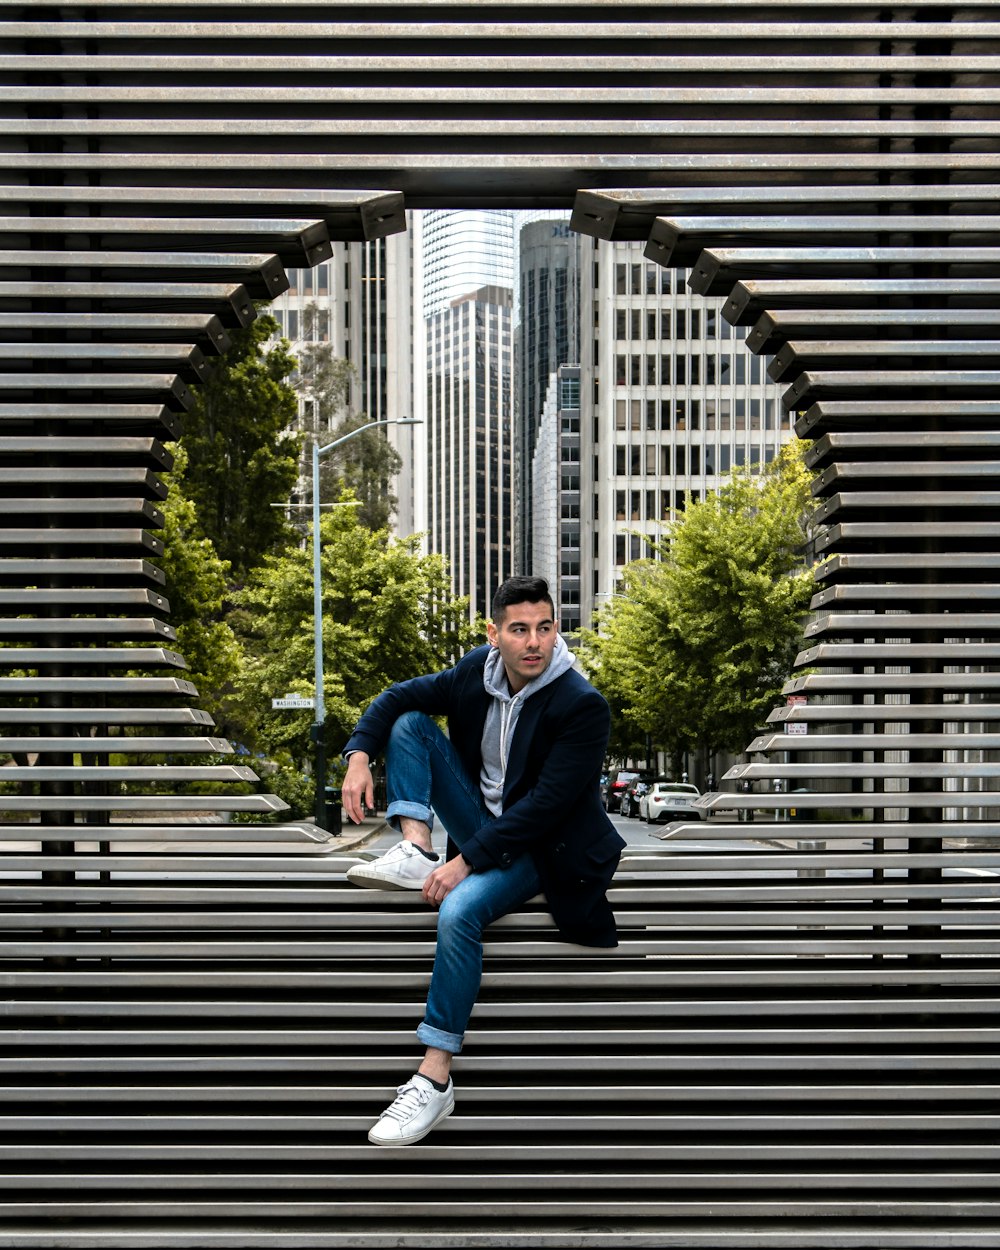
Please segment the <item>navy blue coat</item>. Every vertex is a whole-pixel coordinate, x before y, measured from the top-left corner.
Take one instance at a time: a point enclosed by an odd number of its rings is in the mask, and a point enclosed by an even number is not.
[[[484,825],[462,848],[462,855],[476,871],[507,866],[522,853],[532,854],[549,908],[562,936],[579,945],[606,947],[618,945],[614,918],[605,894],[625,843],[609,821],[600,800],[599,779],[607,747],[611,716],[605,699],[573,668],[524,701],[510,747],[500,816]],[[453,668],[393,685],[376,698],[361,717],[344,751],[362,750],[372,759],[384,751],[393,722],[403,713],[411,710],[447,717],[450,737],[470,778],[478,783],[482,766],[481,739],[491,697],[484,688],[483,671],[490,647],[486,644],[465,655]]]

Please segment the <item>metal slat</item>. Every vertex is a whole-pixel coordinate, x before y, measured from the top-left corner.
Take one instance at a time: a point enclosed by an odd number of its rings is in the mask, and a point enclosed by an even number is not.
[[[137,316],[137,325],[142,325],[146,316],[167,315],[148,311],[163,308],[185,316],[206,312],[226,327],[250,325],[257,315],[250,293],[241,282],[115,282],[80,279],[76,281],[0,281],[0,302],[7,311],[13,306],[34,314],[39,303],[85,299],[96,316]]]
[[[318,221],[288,220],[255,220],[229,216],[222,218],[191,218],[99,216],[22,216],[8,214],[0,217],[0,241],[8,247],[24,246],[22,240],[37,238],[45,242],[53,235],[79,250],[82,240],[90,237],[95,252],[115,249],[136,251],[153,244],[160,249],[242,252],[258,252],[265,248],[272,249],[284,264],[310,267],[331,257],[332,245],[325,223]],[[142,133],[148,133],[148,122],[141,122]]]
[[[292,212],[298,217],[323,219],[332,238],[346,241],[381,238],[405,229],[402,195],[394,191],[376,191],[243,188],[215,188],[197,185],[175,187],[38,185],[0,185],[0,202],[10,212],[22,212],[29,206],[52,204],[61,211],[68,206],[82,206],[92,213],[113,218],[122,211],[145,217],[178,216],[211,216],[224,209],[229,221],[283,217]],[[13,99],[16,92],[0,86],[0,98]]]
[[[825,247],[866,245],[879,251],[884,245],[921,244],[920,235],[931,235],[937,245],[945,238],[963,252],[967,247],[989,247],[996,243],[997,217],[976,214],[945,214],[907,215],[895,213],[881,215],[751,216],[674,216],[657,218],[652,225],[644,255],[660,264],[675,267],[690,267],[698,264],[701,253],[707,248],[714,250],[729,243],[745,248],[764,248],[776,242],[791,248],[798,246],[812,247],[821,241]]]
[[[201,253],[146,249],[142,250],[72,249],[60,250],[0,248],[0,278],[10,282],[28,278],[37,279],[48,270],[57,270],[61,279],[65,271],[79,270],[87,277],[102,282],[111,280],[147,282],[166,272],[175,280],[183,274],[202,283],[226,283],[243,286],[254,299],[272,299],[288,289],[288,280],[277,254]]]

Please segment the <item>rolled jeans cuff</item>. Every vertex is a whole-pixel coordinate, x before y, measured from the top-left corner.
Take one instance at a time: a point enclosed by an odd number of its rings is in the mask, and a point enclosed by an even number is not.
[[[462,1035],[451,1033],[428,1024],[425,1019],[418,1027],[416,1031],[417,1039],[425,1046],[441,1050],[454,1055],[460,1053],[464,1039]]]
[[[394,800],[388,806],[386,812],[386,820],[394,830],[400,831],[399,817],[411,818],[423,822],[432,831],[434,826],[434,813],[430,807],[417,803],[404,800]]]

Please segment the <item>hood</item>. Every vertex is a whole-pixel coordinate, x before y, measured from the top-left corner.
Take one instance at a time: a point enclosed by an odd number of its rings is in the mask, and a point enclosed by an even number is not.
[[[522,702],[532,695],[550,684],[575,665],[575,657],[560,634],[557,638],[550,663],[543,673],[525,685],[519,693]],[[488,694],[504,702],[510,702],[513,697],[510,691],[501,655],[498,648],[492,647],[486,659],[483,677],[485,688]]]

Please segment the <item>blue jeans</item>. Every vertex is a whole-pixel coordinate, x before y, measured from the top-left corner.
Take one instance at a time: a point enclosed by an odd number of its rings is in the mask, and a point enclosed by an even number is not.
[[[541,891],[541,883],[531,856],[521,854],[508,868],[493,868],[467,876],[446,897],[439,908],[436,952],[424,1019],[416,1031],[422,1044],[456,1054],[461,1050],[464,1034],[480,988],[483,958],[482,933],[486,927]],[[478,779],[469,777],[450,741],[429,717],[416,711],[401,715],[393,726],[386,753],[388,807],[387,820],[398,829],[400,816],[415,818],[433,827],[435,812],[458,848],[493,818],[483,801]]]

